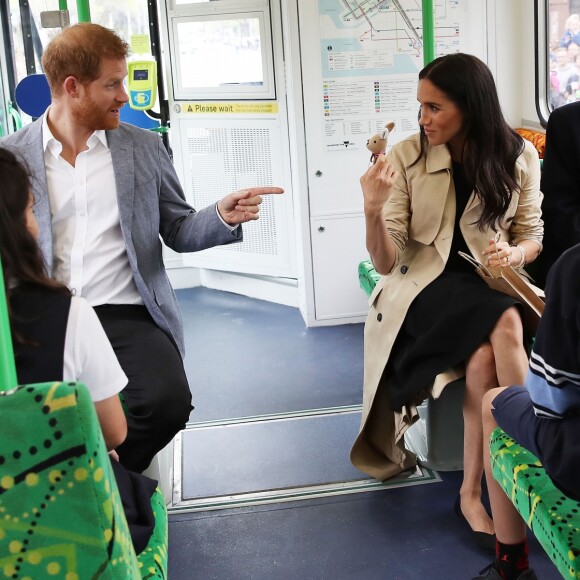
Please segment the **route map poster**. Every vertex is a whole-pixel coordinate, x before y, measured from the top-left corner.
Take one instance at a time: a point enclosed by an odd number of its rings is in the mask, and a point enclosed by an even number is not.
[[[416,99],[417,75],[423,66],[422,27],[421,0],[319,0],[318,8],[319,12],[322,67],[322,92],[324,115],[324,143],[327,152],[364,149],[368,137],[382,130],[387,122],[394,121],[396,126],[389,139],[389,146],[418,131],[418,105]],[[434,0],[435,50],[437,56],[466,50],[464,41],[467,18],[467,2],[463,0]]]

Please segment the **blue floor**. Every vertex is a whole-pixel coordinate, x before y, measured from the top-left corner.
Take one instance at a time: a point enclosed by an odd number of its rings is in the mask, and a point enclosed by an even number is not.
[[[468,579],[489,563],[489,557],[479,552],[469,541],[466,529],[451,510],[462,474],[449,472],[441,483],[311,501],[281,504],[201,514],[179,514],[170,517],[170,580],[192,579],[217,580],[235,579],[302,580],[366,579],[371,580]],[[533,542],[531,560],[540,579],[559,578],[558,573]]]
[[[182,438],[183,457],[191,471],[183,476],[183,498],[210,497],[317,485],[366,479],[366,475],[354,468],[348,459],[348,448],[357,434],[360,421],[360,412],[307,416],[241,423],[227,426],[214,426],[184,431]]]
[[[490,561],[471,543],[467,527],[453,513],[452,507],[460,485],[462,472],[441,472],[442,481],[421,485],[310,500],[191,513],[172,513],[169,518],[169,576],[170,580],[305,579],[455,579],[470,578]],[[186,367],[196,407],[190,421],[200,422],[361,404],[363,331],[362,324],[307,329],[296,309],[226,293],[199,288],[176,292],[184,315],[187,354]],[[541,580],[561,577],[532,537],[530,560]],[[208,470],[220,472],[220,466],[212,457],[197,455],[197,460],[209,462]],[[183,453],[184,481],[188,471],[188,457]],[[232,479],[236,472],[224,468],[221,472]],[[256,468],[256,485],[261,476]]]

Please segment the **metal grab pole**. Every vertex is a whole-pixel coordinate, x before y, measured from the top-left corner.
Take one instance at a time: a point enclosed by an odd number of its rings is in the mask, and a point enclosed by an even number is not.
[[[77,0],[77,4],[78,22],[89,22],[91,21],[89,1],[87,0]]]
[[[422,13],[423,35],[423,60],[425,66],[435,59],[435,49],[434,26],[433,0],[422,0]]]
[[[0,391],[8,390],[17,386],[17,379],[11,333],[8,315],[6,292],[3,280],[2,266],[0,261]]]
[[[158,88],[160,116],[160,126],[158,130],[161,136],[164,145],[169,155],[173,160],[173,154],[170,146],[168,133],[170,116],[169,111],[169,104],[165,94],[163,70],[163,63],[161,55],[161,44],[159,30],[159,24],[157,0],[148,0],[148,9],[151,53],[157,63],[158,73]]]

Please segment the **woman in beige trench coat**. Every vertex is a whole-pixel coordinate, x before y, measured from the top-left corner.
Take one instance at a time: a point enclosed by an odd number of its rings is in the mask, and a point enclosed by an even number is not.
[[[465,260],[464,272],[456,251],[461,249],[493,267],[511,265],[518,271],[536,258],[541,250],[543,227],[541,216],[540,168],[537,152],[530,143],[524,141],[505,123],[492,75],[485,64],[471,55],[455,54],[436,59],[419,73],[420,133],[395,145],[387,156],[380,156],[361,178],[364,201],[367,247],[374,265],[382,277],[369,300],[370,309],[365,328],[365,371],[361,430],[350,454],[353,465],[379,479],[385,479],[415,464],[415,458],[403,448],[402,434],[416,416],[416,406],[429,393],[462,376],[467,377],[464,404],[464,477],[456,506],[471,528],[480,547],[492,551],[495,543],[493,524],[482,503],[483,445],[480,403],[485,392],[499,385],[523,384],[527,366],[521,317],[515,300],[489,289]],[[439,338],[431,343],[432,354],[419,347],[423,317],[426,332]],[[459,314],[461,323],[446,327],[439,317]],[[500,233],[500,241],[494,245],[495,232]],[[452,349],[440,357],[438,349]],[[407,384],[416,375],[417,384]]]

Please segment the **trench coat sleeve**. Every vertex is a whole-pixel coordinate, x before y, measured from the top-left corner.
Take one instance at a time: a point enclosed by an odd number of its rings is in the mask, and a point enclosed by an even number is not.
[[[541,207],[543,195],[540,189],[540,165],[537,152],[531,143],[525,140],[525,148],[516,165],[515,177],[520,186],[519,196],[516,209],[509,230],[512,243],[516,244],[524,240],[532,240],[538,243],[541,249],[544,230]]]
[[[397,148],[388,153],[388,158],[398,172],[398,177],[393,187],[389,197],[383,209],[383,214],[384,218],[387,222],[387,227],[392,240],[397,250],[397,255],[394,263],[393,270],[397,266],[399,262],[407,241],[411,207],[408,186],[407,174],[405,167]]]

